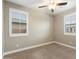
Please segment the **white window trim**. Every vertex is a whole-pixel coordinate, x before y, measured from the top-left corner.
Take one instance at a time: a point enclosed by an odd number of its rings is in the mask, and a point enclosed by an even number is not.
[[[77,34],[75,33],[69,33],[65,32],[65,17],[69,17],[68,16],[76,14],[75,12],[64,16],[64,35],[70,35],[75,36]]]
[[[9,8],[9,34],[11,37],[18,36],[25,36],[29,35],[29,27],[28,29],[29,22],[29,18],[28,20],[29,16],[28,18],[29,13],[28,12],[24,12],[24,11],[13,8]],[[27,28],[27,33],[22,33],[16,34],[12,34],[12,23],[10,22],[12,22],[11,18],[12,16],[10,14],[11,11],[15,11],[26,14],[27,18],[28,16],[26,23],[27,23],[26,30]]]

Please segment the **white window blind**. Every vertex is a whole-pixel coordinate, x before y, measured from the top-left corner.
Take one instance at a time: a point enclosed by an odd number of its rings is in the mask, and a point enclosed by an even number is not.
[[[64,17],[64,34],[67,35],[75,35],[76,31],[76,13],[71,13],[73,14],[69,14],[65,16]]]

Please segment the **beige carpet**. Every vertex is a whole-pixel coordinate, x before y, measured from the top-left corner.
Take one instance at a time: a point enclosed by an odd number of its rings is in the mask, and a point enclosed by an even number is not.
[[[76,53],[77,52],[73,49],[69,48],[56,44],[52,44],[48,45],[37,48],[32,49],[25,51],[13,54],[5,56],[3,59],[76,59],[76,55],[75,57]]]

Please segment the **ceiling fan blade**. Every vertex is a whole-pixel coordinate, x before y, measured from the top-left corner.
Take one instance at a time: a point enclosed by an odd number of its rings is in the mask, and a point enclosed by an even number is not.
[[[57,6],[60,6],[67,5],[67,2],[63,2],[61,3],[57,3]]]
[[[39,8],[47,7],[49,5],[46,5],[42,6],[37,7]]]

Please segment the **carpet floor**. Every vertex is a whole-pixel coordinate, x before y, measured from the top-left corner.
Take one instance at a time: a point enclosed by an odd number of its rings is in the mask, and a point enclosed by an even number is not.
[[[36,48],[31,49],[24,51],[12,54],[8,55],[7,55],[2,59],[76,59],[76,50],[70,48],[60,45],[53,43],[55,44],[51,44],[49,45],[43,46]]]

